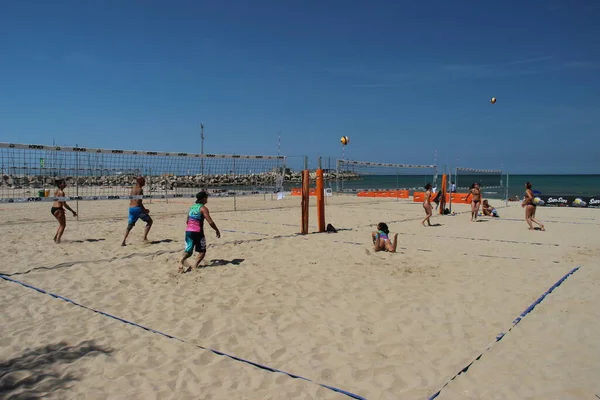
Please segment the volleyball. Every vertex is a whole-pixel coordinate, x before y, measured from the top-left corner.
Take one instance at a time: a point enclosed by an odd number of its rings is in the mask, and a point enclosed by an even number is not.
[[[349,142],[349,137],[347,136],[342,136],[341,138],[341,142],[344,146],[348,144]]]
[[[492,104],[495,104],[496,102],[496,98],[494,97],[493,96],[490,100],[491,105]]]
[[[533,200],[533,204],[542,206],[543,205],[546,203],[541,199],[542,198],[536,197]]]

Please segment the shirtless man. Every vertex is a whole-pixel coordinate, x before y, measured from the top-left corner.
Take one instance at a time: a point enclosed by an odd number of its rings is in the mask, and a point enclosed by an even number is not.
[[[468,194],[465,199],[466,201],[472,195],[471,207],[472,209],[471,218],[471,222],[474,222],[477,218],[480,206],[481,200],[481,193],[480,188],[478,183],[473,183],[470,189]]]
[[[71,211],[74,217],[78,214],[64,201],[57,201],[59,200],[53,202],[51,209],[51,214],[56,218],[59,223],[59,226],[56,233],[54,237],[54,242],[58,244],[60,241],[66,227],[66,221],[65,208],[70,211]],[[66,186],[66,182],[63,178],[56,181],[57,189],[54,194],[54,196],[59,198],[65,196],[64,190]]]
[[[131,230],[135,225],[135,224],[139,218],[146,223],[144,234],[143,241],[147,242],[147,237],[153,223],[152,219],[149,215],[149,210],[145,208],[141,199],[131,199],[130,201],[128,225],[122,242],[122,246],[126,246],[126,240]],[[145,185],[145,178],[141,177],[136,178],[136,185],[132,187],[130,195],[134,196],[143,195],[143,188]]]

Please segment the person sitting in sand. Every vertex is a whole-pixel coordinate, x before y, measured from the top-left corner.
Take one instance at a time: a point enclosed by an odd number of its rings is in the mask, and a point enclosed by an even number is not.
[[[372,239],[375,252],[380,251],[396,252],[397,245],[397,241],[398,233],[394,233],[394,239],[392,242],[389,238],[390,231],[386,223],[380,222],[377,226],[377,231],[372,233]]]
[[[517,195],[514,197],[509,197],[508,200],[510,202],[516,202],[520,201],[519,196]]]
[[[542,231],[545,231],[545,228],[543,224],[539,222],[535,219],[535,215],[537,206],[534,201],[535,196],[534,196],[531,183],[527,182],[525,185],[526,190],[524,199],[521,206],[525,208],[525,219],[529,227],[529,230],[534,230],[532,222],[534,222],[539,225]]]
[[[144,207],[142,199],[131,199],[130,202],[128,224],[121,246],[126,246],[126,240],[128,236],[138,219],[140,219],[146,223],[143,239],[144,243],[148,241],[147,237],[153,223],[152,219],[149,215],[149,210]],[[143,188],[145,185],[145,178],[140,176],[141,177],[136,178],[136,183],[132,188],[130,194],[132,196],[143,196]]]
[[[499,217],[499,216],[496,209],[489,204],[487,199],[482,200],[482,211],[484,216]]]
[[[180,261],[178,272],[181,273],[187,272],[192,269],[186,266],[185,261],[193,255],[194,247],[198,254],[194,268],[199,268],[201,262],[204,258],[206,254],[206,241],[204,231],[204,220],[215,230],[217,238],[220,238],[220,232],[210,215],[208,208],[206,206],[208,199],[208,194],[205,190],[196,194],[196,202],[189,210],[186,222],[185,245],[184,254]]]
[[[51,209],[51,214],[56,218],[59,223],[59,226],[53,239],[55,243],[60,244],[62,236],[66,227],[66,221],[65,208],[70,211],[71,211],[74,217],[78,215],[74,210],[70,208],[66,201],[60,201],[58,200],[53,202]],[[58,179],[56,183],[57,188],[54,194],[55,197],[65,197],[64,189],[66,188],[66,181],[63,179]]]

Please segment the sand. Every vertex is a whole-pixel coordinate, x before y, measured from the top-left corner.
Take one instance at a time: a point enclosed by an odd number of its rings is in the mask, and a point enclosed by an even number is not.
[[[281,202],[260,196],[236,198],[235,209],[232,198],[211,199],[209,207],[223,234],[219,240],[208,227],[206,267],[180,276],[176,266],[182,250],[188,200],[148,203],[155,221],[147,244],[141,242],[143,222],[133,229],[125,248],[120,245],[127,218],[127,201],[79,202],[80,221],[68,216],[68,225],[61,244],[51,242],[57,225],[49,211],[50,204],[0,204],[1,274],[87,306],[181,339],[171,339],[11,282],[0,280],[0,397],[171,399],[350,399],[318,384],[330,385],[369,399],[426,399],[442,389],[438,398],[573,398],[589,399],[599,395],[600,351],[594,340],[600,333],[598,318],[600,209],[539,208],[538,217],[546,223],[547,232],[527,230],[521,207],[513,202],[508,208],[495,201],[502,218],[470,223],[466,205],[454,205],[455,216],[437,216],[431,221],[439,226],[422,228],[423,207],[407,201],[337,196],[327,199],[326,220],[339,229],[339,233],[299,235],[300,198],[288,197]],[[387,222],[392,232],[399,232],[398,254],[376,253],[370,248],[370,233],[379,220]],[[510,330],[513,320],[571,269],[582,266],[497,343],[496,335]],[[212,353],[213,349],[309,379],[297,379]],[[483,356],[462,375],[443,386],[483,351]],[[311,232],[316,230],[314,201],[311,197]]]

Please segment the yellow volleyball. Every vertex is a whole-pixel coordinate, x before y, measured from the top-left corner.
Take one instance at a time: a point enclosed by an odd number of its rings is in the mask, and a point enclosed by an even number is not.
[[[496,102],[496,98],[494,97],[493,96],[490,100],[491,104],[495,104]]]
[[[347,145],[349,142],[349,137],[347,136],[342,136],[341,138],[341,142],[343,145]]]

